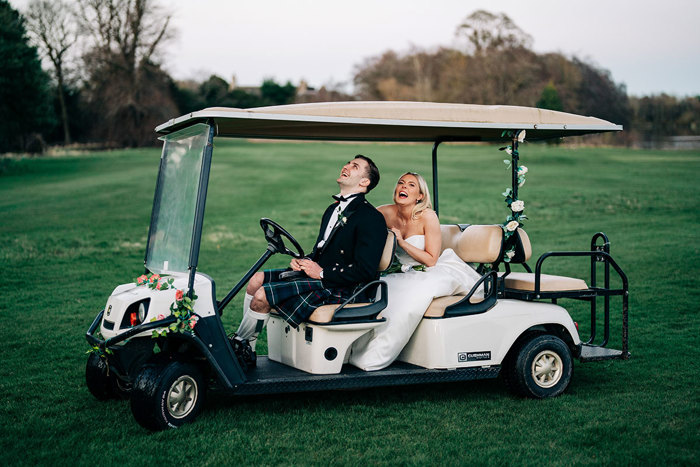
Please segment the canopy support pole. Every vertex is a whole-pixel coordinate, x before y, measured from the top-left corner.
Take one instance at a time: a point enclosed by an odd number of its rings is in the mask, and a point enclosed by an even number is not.
[[[436,214],[439,216],[438,197],[438,180],[437,157],[437,149],[441,142],[440,140],[436,140],[433,145],[432,152],[432,170],[433,192],[433,208]]]
[[[518,181],[518,171],[519,157],[518,146],[519,144],[518,139],[520,131],[514,133],[512,140],[512,161],[511,165],[512,171],[512,194],[513,200],[518,200],[518,190],[519,186]]]

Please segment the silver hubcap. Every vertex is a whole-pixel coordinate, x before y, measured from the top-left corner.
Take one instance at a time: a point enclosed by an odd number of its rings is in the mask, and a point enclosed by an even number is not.
[[[563,373],[563,364],[559,355],[551,350],[544,350],[538,354],[533,361],[531,370],[533,379],[537,385],[543,388],[549,388],[555,386],[560,380]]]
[[[173,417],[179,419],[183,418],[191,412],[195,405],[198,395],[198,389],[196,381],[191,377],[187,375],[183,375],[176,380],[171,386],[167,395],[167,406],[169,414]]]

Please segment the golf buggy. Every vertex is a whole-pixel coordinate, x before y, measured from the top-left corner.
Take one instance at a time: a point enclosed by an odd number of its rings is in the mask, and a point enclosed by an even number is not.
[[[117,286],[87,331],[86,337],[93,350],[87,359],[86,386],[96,398],[129,397],[134,418],[151,431],[177,426],[195,420],[208,389],[218,389],[236,396],[447,382],[494,378],[501,374],[507,386],[518,395],[539,398],[559,396],[570,384],[574,358],[582,362],[628,358],[628,278],[610,255],[610,243],[604,233],[595,233],[586,251],[552,252],[540,256],[533,271],[528,265],[532,252],[529,238],[518,221],[519,145],[526,133],[528,141],[618,130],[622,127],[599,119],[533,108],[402,102],[347,102],[277,106],[252,109],[210,108],[176,118],[156,128],[164,141],[145,254],[145,273],[136,282]],[[197,270],[214,137],[316,140],[431,142],[434,209],[438,212],[438,146],[446,142],[505,142],[512,159],[511,221],[500,225],[442,224],[443,248],[451,248],[483,276],[467,294],[435,298],[397,361],[384,370],[365,372],[347,364],[351,343],[385,323],[381,313],[392,298],[382,280],[365,285],[377,289],[376,298],[370,302],[319,306],[306,322],[295,329],[273,311],[268,326],[268,355],[253,360],[248,344],[228,337],[220,317],[229,303],[273,254],[304,257],[302,247],[282,226],[266,218],[259,220],[268,246],[260,258],[223,298],[217,299],[214,279]],[[545,266],[559,257],[586,257],[590,262],[589,280],[545,274]],[[558,302],[566,298],[590,303],[591,334],[584,343],[570,314]],[[621,298],[621,350],[608,348],[611,328],[611,298]],[[395,246],[393,235],[388,233],[380,270],[391,264]],[[596,329],[602,320],[603,336],[599,337]],[[602,319],[596,307],[603,302]],[[525,272],[511,271],[518,264]]]

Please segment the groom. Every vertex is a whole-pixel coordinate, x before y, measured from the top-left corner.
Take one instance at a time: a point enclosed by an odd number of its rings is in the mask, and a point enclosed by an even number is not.
[[[343,167],[337,180],[341,193],[333,198],[337,200],[327,208],[322,218],[319,234],[312,253],[303,259],[291,259],[290,268],[301,273],[301,278],[289,281],[280,280],[280,273],[287,271],[283,269],[267,270],[255,274],[249,282],[246,290],[243,319],[236,334],[241,339],[248,339],[254,352],[257,337],[269,319],[269,311],[274,307],[294,329],[314,312],[317,307],[327,304],[342,303],[364,284],[377,278],[377,270],[386,239],[386,226],[383,216],[364,198],[379,182],[379,170],[369,157],[358,155]]]

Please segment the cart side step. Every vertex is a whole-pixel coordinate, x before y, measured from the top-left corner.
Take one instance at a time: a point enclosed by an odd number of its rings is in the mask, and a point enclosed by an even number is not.
[[[247,373],[248,381],[237,386],[235,393],[241,395],[273,394],[341,389],[359,389],[376,387],[432,383],[442,383],[497,378],[501,366],[461,368],[450,370],[427,369],[402,362],[395,362],[384,370],[366,372],[345,364],[340,374],[326,375],[312,374],[269,360],[267,356],[258,356],[257,366]]]
[[[625,354],[620,350],[588,345],[584,343],[581,348],[581,353],[579,359],[582,362],[587,362],[616,359],[625,359],[629,358],[629,354]]]

